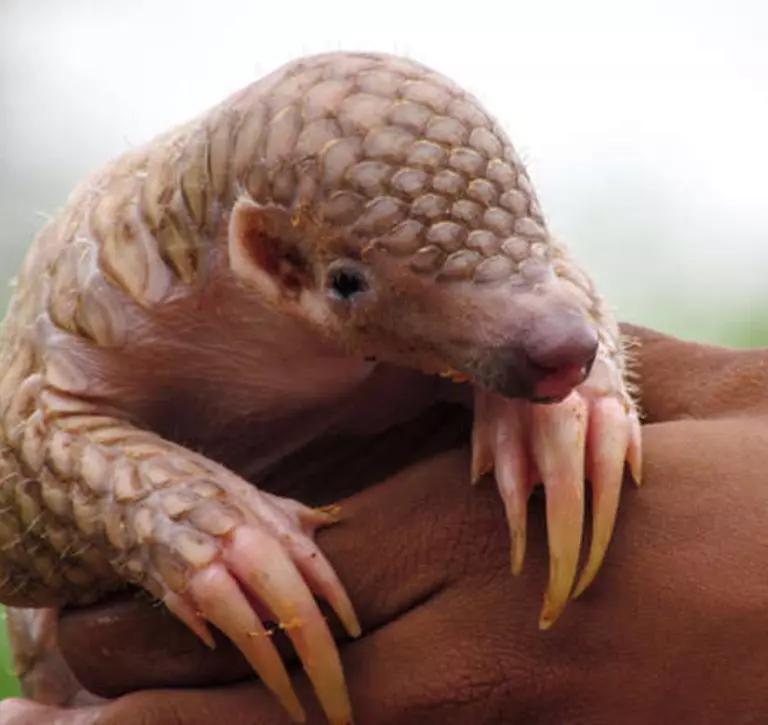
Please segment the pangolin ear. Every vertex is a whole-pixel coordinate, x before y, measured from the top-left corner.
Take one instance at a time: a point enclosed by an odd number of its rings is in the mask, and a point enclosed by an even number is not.
[[[315,287],[312,265],[303,250],[298,232],[293,226],[284,209],[260,205],[250,200],[238,200],[233,207],[230,219],[228,245],[230,266],[236,277],[249,287],[256,290],[275,304],[298,303],[303,293]]]

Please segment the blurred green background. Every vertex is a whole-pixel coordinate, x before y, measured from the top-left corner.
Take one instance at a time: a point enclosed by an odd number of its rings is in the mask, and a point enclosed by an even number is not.
[[[32,236],[79,180],[110,157],[195,114],[283,62],[303,54],[340,49],[364,49],[406,53],[454,77],[494,111],[526,161],[552,229],[573,246],[621,317],[689,338],[739,346],[768,345],[767,285],[768,257],[768,147],[764,130],[768,127],[768,5],[758,0],[731,0],[727,6],[693,0],[635,2],[546,0],[510,0],[501,4],[479,3],[458,14],[435,9],[436,4],[391,0],[368,17],[353,0],[264,4],[240,0],[217,0],[214,8],[202,0],[128,3],[98,0],[0,0],[0,303],[4,308],[12,278]],[[15,693],[1,628],[0,698]]]
[[[0,608],[0,679],[0,699],[6,698],[20,694],[17,681],[14,675],[8,646],[5,623],[5,612]]]

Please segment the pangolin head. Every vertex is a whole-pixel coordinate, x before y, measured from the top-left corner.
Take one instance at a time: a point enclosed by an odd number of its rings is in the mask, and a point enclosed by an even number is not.
[[[263,81],[281,102],[272,106],[248,156],[252,164],[238,176],[243,192],[231,211],[229,252],[234,271],[270,300],[306,320],[347,347],[352,354],[413,366],[428,372],[466,378],[509,397],[560,399],[586,377],[597,351],[597,331],[584,302],[567,293],[556,272],[557,254],[528,175],[506,134],[475,98],[446,78],[408,59],[376,54],[329,54],[291,63]]]

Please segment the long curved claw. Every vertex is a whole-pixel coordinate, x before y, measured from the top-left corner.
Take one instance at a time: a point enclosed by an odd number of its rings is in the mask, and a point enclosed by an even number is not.
[[[195,574],[189,583],[188,593],[195,601],[202,615],[220,629],[241,651],[262,681],[281,703],[295,722],[300,723],[305,722],[306,718],[304,711],[297,697],[283,662],[275,647],[269,634],[240,589],[238,583],[222,564],[214,564]]]
[[[282,541],[313,593],[326,601],[336,614],[350,636],[355,638],[361,635],[361,627],[347,592],[330,563],[314,540],[306,535],[299,536],[283,535]],[[277,508],[283,511],[303,532],[312,533],[318,528],[339,522],[340,506],[331,506],[320,509],[309,507],[294,500],[265,494]]]
[[[362,630],[352,604],[346,591],[330,563],[315,542],[309,539],[300,539],[287,542],[287,548],[302,575],[314,594],[327,601],[342,623],[348,635],[355,638],[361,635]]]
[[[589,556],[573,596],[579,597],[593,581],[600,568],[613,532],[618,509],[624,469],[631,433],[631,422],[620,402],[614,398],[601,398],[591,403],[587,439],[587,476],[591,483],[593,516],[592,537]]]
[[[168,608],[208,645],[214,645],[206,623],[214,624],[238,647],[263,682],[277,698],[295,722],[305,722],[305,714],[294,690],[285,666],[262,619],[274,620],[290,639],[331,725],[349,725],[352,721],[351,708],[339,653],[326,621],[313,595],[313,589],[327,598],[350,630],[359,632],[359,625],[344,588],[310,536],[314,527],[304,522],[301,509],[269,499],[271,515],[260,521],[253,516],[233,529],[222,542],[218,558],[189,575],[183,594],[168,591],[163,598]],[[326,522],[316,519],[315,526]]]
[[[351,708],[339,654],[327,624],[311,592],[285,547],[267,532],[252,526],[241,526],[234,532],[229,545],[223,552],[223,561],[249,591],[268,607],[278,620],[290,639],[314,688],[326,716],[332,725],[345,725],[351,722]]]
[[[168,609],[198,637],[203,643],[211,649],[215,649],[215,641],[199,608],[192,603],[188,596],[182,596],[171,591],[167,591],[162,598],[163,602]]]
[[[550,558],[550,576],[540,619],[540,628],[550,628],[558,618],[569,598],[581,595],[593,581],[601,566],[614,529],[626,461],[636,483],[640,486],[642,475],[642,433],[638,414],[625,390],[619,371],[611,360],[603,357],[593,376],[562,401],[554,404],[542,404],[506,399],[486,391],[476,391],[472,460],[473,483],[486,468],[493,468],[510,527],[512,572],[521,572],[525,553],[527,500],[535,483],[542,482],[546,492],[547,529]],[[591,480],[593,492],[593,532],[588,559],[577,585],[572,592],[578,566],[584,522],[584,478]]]
[[[511,557],[511,570],[516,576],[521,573],[525,557],[527,530],[527,502],[532,489],[526,444],[527,440],[526,425],[528,420],[525,403],[514,401],[505,405],[501,411],[497,409],[495,417],[495,435],[492,441],[492,453],[496,460],[495,473],[500,494],[505,507],[505,511],[510,531]]]
[[[579,394],[573,393],[558,405],[533,405],[532,410],[532,448],[546,492],[547,527],[550,556],[550,576],[539,623],[540,628],[547,629],[556,621],[568,601],[577,571],[584,520],[584,477],[585,443],[587,428],[587,406]]]

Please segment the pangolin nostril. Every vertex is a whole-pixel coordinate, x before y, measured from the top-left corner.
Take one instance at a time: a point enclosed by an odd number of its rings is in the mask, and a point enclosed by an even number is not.
[[[529,372],[532,384],[532,398],[542,400],[559,400],[566,396],[589,375],[598,350],[597,331],[585,321],[574,323],[548,326],[537,336],[528,337],[524,349],[530,368]]]
[[[524,345],[525,354],[532,367],[548,374],[556,374],[563,371],[581,368],[588,374],[595,359],[598,346],[597,331],[585,322],[559,327],[551,326],[541,334],[529,336]]]

